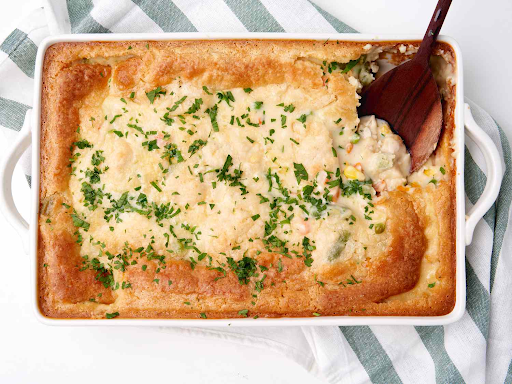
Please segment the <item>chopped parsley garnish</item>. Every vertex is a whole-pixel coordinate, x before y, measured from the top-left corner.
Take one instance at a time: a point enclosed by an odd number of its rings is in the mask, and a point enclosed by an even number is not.
[[[258,110],[259,109],[260,109],[263,104],[263,102],[261,101],[255,101],[254,104],[254,108]]]
[[[150,102],[150,104],[153,104],[155,99],[160,97],[161,95],[165,95],[166,93],[167,92],[160,87],[162,86],[158,86],[157,88],[149,92],[146,92],[146,95]]]
[[[101,156],[104,151],[100,150],[101,151],[97,151],[93,154],[92,159],[91,161],[92,165],[96,166],[100,165],[104,160],[105,162],[105,157]]]
[[[213,129],[213,131],[217,132],[220,130],[219,129],[217,121],[217,116],[218,108],[216,103],[213,107],[207,109],[206,112],[209,115]]]
[[[446,171],[444,167],[440,167],[440,171],[444,176],[446,173]]]
[[[200,139],[197,139],[199,140],[195,140],[189,147],[188,152],[189,154],[190,152],[191,156],[193,155],[199,150],[207,144],[207,141],[204,141]]]
[[[297,117],[297,121],[298,121],[304,124],[305,123],[307,118],[307,114],[302,114],[298,119]]]
[[[227,257],[227,262],[229,267],[231,271],[233,271],[238,278],[240,285],[246,285],[249,283],[249,279],[254,276],[257,272],[256,264],[256,260],[252,258],[244,256],[242,259],[237,262],[231,257]]]
[[[250,93],[254,91],[250,88],[244,88],[244,92],[246,93]]]
[[[171,117],[169,116],[170,112],[166,112],[162,118],[160,120],[164,122],[167,125],[171,127],[175,120]]]
[[[210,92],[209,92],[208,88],[205,86],[202,87],[202,88],[206,94],[210,95],[214,95]]]
[[[155,139],[156,140],[147,141],[142,143],[142,145],[143,147],[147,147],[148,151],[150,152],[157,149],[160,149],[157,144],[157,140]]]
[[[234,170],[232,174],[228,173],[230,167],[233,165],[232,158],[229,154],[225,161],[223,166],[221,170],[216,170],[217,174],[218,181],[224,181],[230,186],[238,186],[243,195],[247,194],[248,192],[245,185],[240,181],[243,173],[240,168]]]
[[[176,144],[172,143],[165,145],[165,149],[164,154],[160,157],[163,159],[167,159],[169,163],[169,164],[173,164],[173,159],[176,159],[176,163],[180,163],[184,161],[184,159],[182,156],[181,152],[178,148]]]
[[[362,281],[358,281],[352,274],[351,277],[352,278],[347,279],[347,284],[349,285],[353,285],[362,283]]]
[[[80,149],[88,148],[92,148],[93,146],[93,144],[92,144],[85,139],[83,139],[79,141],[73,143],[73,145],[79,148]]]
[[[326,286],[325,285],[325,283],[321,281],[320,282],[317,278],[317,275],[315,275],[315,282],[317,283],[322,287]]]
[[[264,288],[264,280],[266,279],[267,275],[263,275],[262,279],[258,281],[255,282],[255,289],[257,292],[261,292]],[[266,271],[267,269],[266,267],[260,266],[260,268],[263,272],[264,268],[263,270],[264,267]]]
[[[435,282],[428,284],[428,288],[434,288],[436,284],[436,282]]]
[[[356,65],[357,65],[360,60],[359,57],[358,59],[349,61],[345,66],[343,70],[340,72],[343,74],[347,73]]]
[[[223,101],[225,101],[231,108],[231,102],[235,102],[234,96],[233,95],[231,91],[226,91],[228,92],[217,92],[217,96],[219,99],[219,103]]]
[[[238,314],[244,317],[247,317],[248,311],[248,309],[246,309],[238,311]]]
[[[310,243],[310,239],[308,237],[304,237],[302,242],[303,250],[304,262],[307,267],[311,267],[311,266],[313,262],[312,254],[311,252],[316,249],[316,247]]]
[[[85,173],[85,176],[89,178],[91,184],[95,184],[100,182],[100,174],[104,173],[96,167],[94,167],[93,170],[87,169]]]
[[[134,129],[139,132],[143,135],[146,135],[142,128],[138,126],[135,124],[127,124],[128,127]]]
[[[182,98],[175,102],[173,106],[170,108],[167,109],[171,112],[174,112],[179,106],[181,104],[186,100],[187,96],[183,96]]]
[[[250,125],[248,126],[259,127],[260,125],[259,123],[255,123],[251,122],[250,118],[247,118],[246,120],[246,124]]]
[[[190,108],[184,113],[187,114],[192,114],[200,110],[200,108],[203,103],[202,97],[198,99],[195,99],[194,103],[190,106]]]
[[[153,181],[150,182],[150,183],[158,192],[162,192],[162,189],[158,186],[157,182]]]
[[[350,196],[354,194],[358,194],[362,196],[368,200],[372,200],[372,196],[370,192],[364,187],[367,185],[371,185],[373,181],[369,180],[362,181],[354,180],[350,180],[344,185],[340,177],[336,179],[328,182],[327,185],[332,188],[340,185],[342,196]]]
[[[82,228],[87,232],[90,227],[90,224],[86,222],[86,221],[82,219],[75,213],[74,212],[71,216],[73,223],[74,226],[77,227]]]
[[[120,315],[119,312],[116,312],[112,313],[106,313],[106,318],[108,319],[112,319],[118,317]]]
[[[308,174],[305,168],[302,164],[298,163],[294,163],[294,173],[297,180],[297,183],[300,184],[301,180],[309,181],[308,180]]]
[[[281,257],[278,261],[277,269],[279,273],[280,271],[280,274],[283,270],[282,260]]]
[[[284,107],[284,111],[286,112],[290,112],[290,113],[294,111],[295,110],[295,106],[292,104],[287,105],[287,106],[282,103],[277,105],[277,106],[281,106]]]

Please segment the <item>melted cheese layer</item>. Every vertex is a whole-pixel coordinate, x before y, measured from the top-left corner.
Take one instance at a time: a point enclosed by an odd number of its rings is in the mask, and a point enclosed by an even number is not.
[[[107,249],[110,254],[121,253],[128,243],[132,249],[149,246],[157,254],[176,258],[195,259],[206,254],[210,262],[224,263],[227,256],[239,261],[245,253],[253,254],[265,248],[285,248],[301,253],[305,236],[315,244],[313,255],[318,264],[336,261],[340,256],[365,258],[365,245],[360,239],[370,239],[374,229],[368,225],[369,214],[378,223],[385,223],[385,215],[377,209],[368,214],[369,198],[357,193],[341,197],[336,180],[348,181],[340,172],[347,160],[336,149],[340,118],[344,126],[353,127],[358,125],[332,95],[322,90],[304,90],[285,85],[268,85],[247,92],[240,88],[220,91],[219,95],[177,80],[164,88],[152,100],[143,92],[121,97],[107,96],[99,116],[88,116],[92,111],[81,108],[81,137],[93,146],[76,149],[70,188],[76,213],[89,225],[81,250],[82,256],[96,257],[108,264]],[[371,184],[361,183],[366,195],[376,197]],[[277,210],[272,205],[276,200],[281,207]],[[354,85],[353,97],[358,98]]]

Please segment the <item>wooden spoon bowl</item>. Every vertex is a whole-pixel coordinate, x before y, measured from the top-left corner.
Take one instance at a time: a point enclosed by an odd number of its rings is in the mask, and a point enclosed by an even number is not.
[[[362,95],[361,104],[358,110],[360,116],[373,115],[387,121],[391,127],[403,140],[411,156],[411,172],[418,170],[430,156],[437,146],[443,123],[441,100],[438,88],[429,65],[429,61],[433,46],[446,16],[452,0],[439,0],[435,11],[418,52],[412,60],[408,61],[386,73],[374,82]]]

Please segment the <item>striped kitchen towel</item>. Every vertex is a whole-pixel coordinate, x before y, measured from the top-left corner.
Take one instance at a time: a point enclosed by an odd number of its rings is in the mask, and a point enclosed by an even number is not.
[[[367,382],[396,383],[462,383],[512,383],[512,275],[512,244],[510,210],[512,196],[511,153],[505,134],[485,111],[470,102],[476,122],[490,135],[503,157],[505,173],[502,190],[496,203],[477,226],[471,246],[467,248],[467,309],[462,320],[452,325],[427,327],[395,326],[256,328],[216,329],[164,328],[162,332],[176,332],[214,339],[218,338],[277,351],[293,359],[314,374],[332,383],[363,383]],[[168,32],[276,32],[343,33],[355,31],[308,0],[146,0],[40,0],[34,10],[0,45],[0,129],[3,140],[12,141],[22,126],[25,113],[31,107],[35,59],[38,44],[48,35],[62,33]],[[483,191],[486,180],[485,160],[469,137],[466,145],[465,186],[468,210]],[[28,179],[31,170],[25,167]]]

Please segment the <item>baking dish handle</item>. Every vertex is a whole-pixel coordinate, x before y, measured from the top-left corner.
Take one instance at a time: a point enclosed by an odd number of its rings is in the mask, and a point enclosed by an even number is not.
[[[25,116],[24,124],[14,143],[8,149],[0,165],[0,209],[8,222],[12,225],[19,234],[22,239],[23,246],[25,253],[28,253],[28,233],[29,225],[21,215],[17,209],[14,202],[12,192],[12,178],[15,167],[17,163],[23,154],[29,147],[31,143],[31,132],[30,125],[31,110],[28,110]]]
[[[464,119],[466,131],[468,135],[477,145],[483,154],[485,159],[487,171],[487,181],[483,192],[480,197],[471,209],[466,215],[465,236],[466,246],[470,245],[472,241],[474,231],[477,224],[495,202],[499,193],[503,176],[501,157],[496,146],[489,136],[478,126],[473,117],[469,105],[465,103],[464,110]]]

